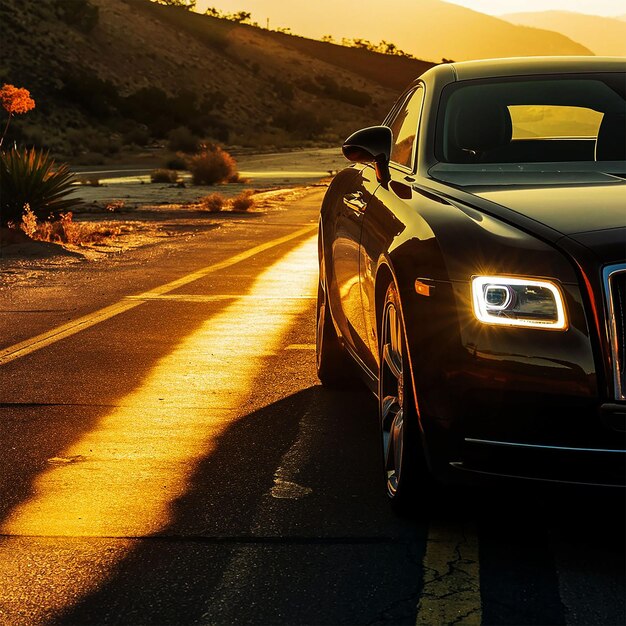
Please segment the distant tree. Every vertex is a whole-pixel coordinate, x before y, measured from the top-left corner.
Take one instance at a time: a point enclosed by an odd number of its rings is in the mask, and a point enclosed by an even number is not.
[[[396,46],[396,44],[382,40],[379,44],[375,44],[366,39],[360,38],[349,39],[347,38],[342,38],[341,43],[342,46],[363,49],[384,54],[407,57],[405,58],[415,58],[414,56],[402,50]],[[321,41],[325,41],[324,37]]]
[[[389,54],[393,55],[397,54],[398,50],[397,46],[393,43],[382,40],[379,45],[379,47],[384,54]]]
[[[352,47],[361,48],[369,50],[374,50],[377,48],[370,41],[362,38],[356,38],[352,40]]]
[[[208,7],[205,12],[205,15],[221,19],[224,19],[238,23],[250,23],[251,19],[251,13],[247,11],[239,11],[232,13],[225,13],[214,7]],[[256,22],[252,25],[258,25]]]
[[[251,21],[251,13],[246,11],[238,11],[238,12],[230,14],[226,18],[230,20],[239,23],[243,23]]]
[[[321,39],[322,42],[333,43],[335,42],[335,40],[332,35],[323,35]]]
[[[196,0],[151,0],[156,2],[156,3],[168,6],[175,6],[187,9],[188,10],[194,10],[196,7]]]

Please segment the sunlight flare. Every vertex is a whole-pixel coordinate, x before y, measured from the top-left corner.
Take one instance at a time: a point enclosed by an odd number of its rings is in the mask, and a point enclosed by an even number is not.
[[[27,591],[53,579],[59,591],[44,589],[47,608],[35,609],[43,621],[78,602],[79,598],[68,598],[59,590],[73,588],[72,580],[80,576],[80,589],[92,590],[106,580],[112,569],[132,548],[127,540],[160,532],[172,521],[171,504],[185,493],[198,463],[217,448],[220,437],[241,415],[256,376],[262,371],[264,358],[283,350],[283,335],[310,304],[310,297],[316,292],[316,237],[308,239],[260,275],[246,296],[239,298],[184,339],[170,354],[159,360],[141,385],[126,397],[88,433],[49,462],[51,467],[34,481],[31,499],[15,509],[1,527],[0,568],[13,574],[14,589],[0,593],[1,606],[15,601],[17,614],[27,598],[37,598]],[[83,542],[72,560],[64,562],[63,556],[34,560],[31,567],[19,570],[15,556],[32,537],[96,537],[119,538],[112,547],[110,542]],[[85,567],[90,560],[99,567]]]

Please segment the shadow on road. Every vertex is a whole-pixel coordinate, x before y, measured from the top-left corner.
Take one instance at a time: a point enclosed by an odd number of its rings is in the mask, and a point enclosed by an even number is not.
[[[332,392],[315,385],[250,414],[235,423],[219,438],[215,451],[199,465],[187,494],[173,505],[173,521],[161,534],[137,542],[137,547],[99,591],[59,620],[66,624],[114,623],[179,624],[207,621],[211,623],[365,623],[369,622],[414,623],[425,529],[392,516],[382,494],[380,468],[372,460],[378,453],[374,402],[366,392]],[[284,459],[295,450],[300,455],[297,481],[311,491],[294,499],[272,497],[276,470],[288,462]]]

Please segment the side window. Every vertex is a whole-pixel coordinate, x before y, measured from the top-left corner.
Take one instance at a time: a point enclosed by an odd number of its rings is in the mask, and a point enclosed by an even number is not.
[[[390,125],[393,135],[393,139],[394,143],[392,147],[391,160],[392,161],[406,167],[411,168],[412,164],[413,150],[416,138],[424,93],[423,87],[418,87],[415,91],[408,95]]]

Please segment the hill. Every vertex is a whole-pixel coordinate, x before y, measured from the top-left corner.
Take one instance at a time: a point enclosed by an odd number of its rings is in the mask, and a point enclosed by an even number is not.
[[[251,12],[253,19],[265,24],[268,17],[271,24],[289,27],[294,32],[319,39],[324,35],[331,35],[338,40],[344,38],[362,38],[377,42],[385,39],[418,58],[440,61],[444,57],[458,61],[482,58],[539,55],[570,55],[591,54],[589,49],[559,33],[521,26],[453,4],[439,0],[394,0],[392,10],[383,3],[365,5],[359,0],[317,0],[312,3],[297,2],[269,3],[265,0],[246,0],[243,4],[236,0],[205,0],[205,4],[198,2],[199,7],[209,4],[225,10],[234,10],[242,7]]]
[[[336,143],[358,127],[379,123],[402,88],[433,64],[420,61],[294,37],[141,0],[75,0],[71,2],[4,0],[0,3],[0,39],[5,53],[0,61],[0,81],[29,88],[37,104],[36,110],[12,122],[10,139],[46,146],[58,154],[89,160],[118,152],[121,145],[163,142],[172,131],[182,143],[190,134],[238,145],[265,148],[307,143]]]
[[[595,54],[611,56],[626,56],[626,22],[619,19],[589,15],[579,13],[563,11],[547,11],[543,12],[534,12],[510,14],[502,16],[512,23],[557,31],[582,44],[592,50]]]

